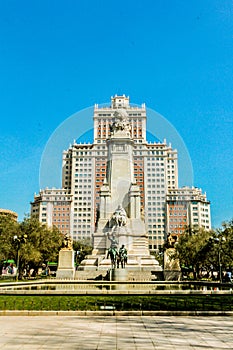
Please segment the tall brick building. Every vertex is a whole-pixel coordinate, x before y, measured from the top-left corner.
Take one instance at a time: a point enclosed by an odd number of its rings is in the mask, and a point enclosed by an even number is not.
[[[131,105],[128,96],[112,96],[110,105],[106,107],[95,105],[93,118],[94,126],[93,143],[81,143],[74,142],[67,150],[63,152],[62,171],[62,202],[64,206],[64,213],[66,212],[65,208],[70,207],[69,220],[60,223],[60,228],[64,233],[69,229],[73,239],[91,238],[95,230],[98,218],[99,194],[106,176],[107,160],[107,149],[106,142],[111,132],[110,126],[114,120],[114,112],[118,109],[125,109],[128,115],[128,119],[131,127],[131,136],[134,142],[133,160],[134,176],[140,189],[141,199],[141,214],[145,221],[148,233],[150,250],[155,250],[162,246],[171,227],[168,215],[172,212],[167,209],[167,199],[171,190],[178,191],[178,156],[176,151],[164,141],[160,142],[156,139],[148,141],[146,125],[147,118],[145,103],[140,106]],[[36,195],[31,205],[31,214],[50,224],[57,224],[54,220],[54,210],[56,201],[52,193],[55,189],[51,190],[51,196],[48,195],[49,190],[47,189],[47,202],[42,199],[44,192],[40,192],[40,199]]]

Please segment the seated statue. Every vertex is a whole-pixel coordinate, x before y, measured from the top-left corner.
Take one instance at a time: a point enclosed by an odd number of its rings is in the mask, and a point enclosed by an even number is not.
[[[127,215],[125,210],[120,204],[114,213],[112,218],[115,222],[115,225],[119,227],[124,226],[126,225],[127,219]]]

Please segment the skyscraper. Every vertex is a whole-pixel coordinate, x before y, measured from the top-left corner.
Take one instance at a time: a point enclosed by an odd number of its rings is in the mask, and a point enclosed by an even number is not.
[[[67,202],[70,207],[69,220],[69,230],[74,239],[90,238],[95,232],[99,214],[100,190],[106,178],[107,160],[107,147],[106,142],[111,133],[110,127],[114,120],[114,113],[119,109],[124,109],[127,113],[130,126],[130,131],[134,146],[132,160],[135,180],[140,189],[141,211],[141,216],[145,221],[149,239],[149,250],[155,250],[162,246],[168,232],[169,212],[167,208],[167,197],[171,190],[178,191],[178,156],[176,151],[164,141],[148,142],[146,124],[147,117],[145,103],[140,106],[131,105],[128,97],[115,95],[111,100],[110,105],[104,107],[94,106],[94,132],[93,143],[79,143],[75,142],[63,153],[62,170],[62,178],[63,204]],[[56,222],[50,218],[54,215],[54,205],[55,199],[47,194],[50,209],[46,210],[47,204],[36,197],[32,205],[32,214],[42,220],[42,215],[38,216],[38,203],[44,203],[43,218],[49,224]],[[59,227],[64,233],[68,227],[68,224],[64,222],[65,227]]]

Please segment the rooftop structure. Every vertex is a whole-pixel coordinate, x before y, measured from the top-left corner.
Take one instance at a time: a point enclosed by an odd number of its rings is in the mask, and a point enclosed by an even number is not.
[[[9,217],[14,220],[17,221],[18,217],[18,214],[13,211],[6,209],[4,209],[0,208],[0,216],[5,216]]]

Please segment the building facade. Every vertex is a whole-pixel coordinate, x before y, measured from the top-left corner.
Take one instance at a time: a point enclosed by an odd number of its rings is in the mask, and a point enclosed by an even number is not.
[[[138,106],[131,105],[127,96],[112,96],[110,106],[100,107],[95,104],[93,118],[94,130],[93,143],[79,143],[75,142],[63,153],[62,170],[62,188],[63,196],[70,205],[69,230],[75,240],[92,237],[96,229],[99,214],[100,190],[106,178],[107,160],[107,147],[106,142],[111,133],[111,126],[114,121],[114,114],[117,109],[124,109],[127,113],[130,129],[131,137],[134,141],[133,160],[134,177],[140,189],[141,215],[145,222],[149,239],[149,249],[155,250],[162,246],[167,235],[168,223],[167,195],[172,191],[178,189],[178,158],[177,151],[164,141],[161,142],[157,140],[147,141],[146,120],[146,109],[145,104]],[[39,199],[35,196],[31,212],[41,220],[45,220],[45,210],[38,203],[46,202],[45,198],[51,198],[46,206],[51,206],[55,196],[50,189],[39,194]],[[53,215],[54,209],[48,209],[46,219],[48,224],[57,224]]]
[[[166,198],[166,202],[167,210],[166,214],[167,222],[167,233],[179,235],[182,234],[187,227],[201,227],[207,230],[211,230],[210,203],[206,198],[206,194],[202,194],[201,189],[184,187],[179,189],[169,189]]]
[[[48,189],[41,190],[38,195],[35,193],[34,200],[31,204],[31,217],[37,218],[41,223],[46,224],[50,227],[56,226],[63,234],[70,233],[70,220],[71,208],[72,196],[67,190],[63,189]]]
[[[18,217],[18,214],[13,211],[6,209],[4,209],[0,208],[0,216],[5,216],[11,218],[13,220],[17,221]]]

